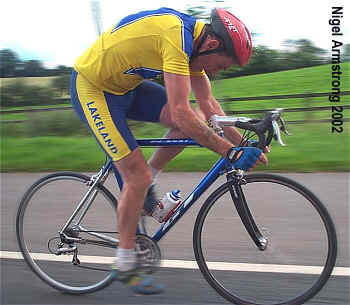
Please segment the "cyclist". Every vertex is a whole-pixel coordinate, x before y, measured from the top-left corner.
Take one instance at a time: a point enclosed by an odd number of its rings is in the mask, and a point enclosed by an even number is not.
[[[154,177],[182,148],[159,148],[147,163],[128,126],[127,119],[162,123],[169,128],[166,138],[191,137],[204,146],[223,156],[227,157],[239,167],[248,170],[253,168],[260,162],[267,163],[267,157],[257,148],[239,148],[232,146],[240,143],[241,135],[235,128],[227,127],[225,131],[226,139],[219,137],[207,126],[206,121],[214,114],[225,115],[212,93],[209,78],[219,71],[235,64],[242,66],[248,63],[252,50],[252,45],[250,33],[241,21],[228,11],[217,8],[212,11],[210,24],[205,24],[190,16],[168,8],[161,8],[156,10],[140,12],[126,17],[99,37],[97,41],[76,60],[71,82],[71,97],[73,106],[80,117],[87,125],[106,154],[112,159],[124,182],[118,206],[119,243],[115,274],[116,278],[128,286],[136,293],[147,294],[161,293],[164,288],[142,273],[134,249],[134,243],[137,225],[147,193]],[[192,88],[200,110],[190,107],[189,96]],[[149,80],[160,74],[164,75],[165,88]],[[149,200],[153,196],[151,191],[145,205],[146,212],[150,213],[155,203]]]

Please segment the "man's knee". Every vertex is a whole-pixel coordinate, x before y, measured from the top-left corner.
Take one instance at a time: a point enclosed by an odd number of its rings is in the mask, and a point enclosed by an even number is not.
[[[143,191],[148,188],[152,181],[152,175],[150,169],[139,148],[135,149],[130,155],[121,160],[116,162],[115,165],[122,177],[124,186],[132,187],[136,192]]]
[[[152,176],[151,172],[149,168],[148,168],[142,172],[140,172],[136,173],[134,179],[132,179],[131,183],[133,184],[135,188],[147,190],[150,185],[151,185],[152,181]]]
[[[129,189],[129,191],[138,192],[143,192],[148,189],[152,182],[152,175],[150,170],[147,166],[147,168],[140,170],[135,171],[134,174],[124,178],[124,183],[123,188],[125,187]]]

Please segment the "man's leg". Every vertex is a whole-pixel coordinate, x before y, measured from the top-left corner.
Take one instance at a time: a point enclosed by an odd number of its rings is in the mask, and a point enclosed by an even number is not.
[[[135,239],[137,227],[147,190],[152,180],[149,168],[139,148],[136,148],[127,156],[114,163],[122,177],[123,181],[123,186],[118,204],[117,216],[119,233],[118,260],[118,268],[115,270],[117,278],[128,286],[133,292],[143,294],[157,294],[163,292],[163,286],[156,283],[150,278],[143,275],[138,268],[135,250]]]
[[[150,170],[139,148],[136,148],[134,151],[124,158],[114,163],[121,175],[124,183],[120,199],[118,203],[118,221],[120,236],[120,240],[119,247],[126,249],[134,249],[135,236],[137,227],[147,190],[152,180]]]
[[[140,216],[140,212],[144,202],[146,192],[151,182],[151,174],[148,166],[127,124],[125,112],[127,112],[133,97],[133,91],[123,96],[118,96],[104,92],[94,87],[83,77],[74,71],[72,74],[71,91],[72,103],[74,108],[81,119],[88,125],[90,130],[95,137],[101,147],[110,158],[114,160],[114,164],[119,171],[124,181],[121,197],[118,206],[117,217],[120,242],[118,249],[118,265],[112,267],[119,267],[114,272],[116,278],[123,282],[134,292],[144,294],[162,293],[163,287],[153,282],[150,278],[143,275],[141,269],[137,264],[137,259],[135,251],[135,239],[137,224]]]

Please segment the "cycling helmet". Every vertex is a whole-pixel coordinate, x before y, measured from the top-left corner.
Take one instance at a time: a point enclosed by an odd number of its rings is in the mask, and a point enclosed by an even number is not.
[[[233,56],[240,66],[243,66],[247,64],[251,56],[252,52],[252,42],[250,33],[246,26],[235,16],[229,12],[223,9],[219,8],[214,8],[211,13],[211,25],[214,33],[223,40],[224,45],[226,52]]]
[[[214,8],[211,12],[211,31],[221,40],[223,45],[216,49],[199,52],[201,46],[210,33],[206,30],[198,45],[197,49],[192,52],[191,60],[198,56],[225,51],[233,57],[238,64],[242,67],[247,64],[253,51],[252,40],[248,29],[238,18],[226,10],[219,8]]]

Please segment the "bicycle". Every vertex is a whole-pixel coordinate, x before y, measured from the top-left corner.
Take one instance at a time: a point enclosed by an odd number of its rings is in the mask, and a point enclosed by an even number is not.
[[[337,239],[334,224],[326,208],[314,194],[302,185],[288,178],[279,175],[262,173],[246,174],[241,170],[234,168],[226,158],[220,158],[194,189],[182,202],[167,221],[161,224],[158,230],[150,237],[144,217],[140,220],[136,242],[137,254],[142,261],[146,272],[155,272],[161,264],[161,252],[157,244],[187,211],[220,176],[226,175],[227,181],[210,194],[200,209],[195,222],[193,233],[193,247],[197,264],[206,281],[226,300],[238,305],[255,304],[284,304],[295,305],[304,303],[318,293],[330,277],[335,264],[337,253]],[[104,184],[112,168],[112,162],[108,159],[99,173],[90,177],[79,173],[67,172],[51,174],[40,179],[31,186],[21,199],[16,221],[17,239],[25,260],[34,273],[51,286],[65,293],[77,294],[90,293],[108,286],[113,280],[109,267],[118,245],[118,233],[115,229],[117,200]],[[242,146],[250,142],[261,148],[269,145],[273,137],[283,146],[280,130],[287,132],[281,116],[282,109],[267,112],[263,120],[255,120],[244,117],[212,117],[211,126],[222,136],[222,126],[235,126],[244,130]],[[201,146],[192,139],[139,139],[138,145],[145,147],[179,145],[197,147]],[[61,205],[54,217],[50,218],[50,204],[57,204]],[[48,205],[48,218],[37,218]],[[117,175],[118,184],[122,189],[122,179]],[[71,272],[75,267],[82,272]],[[275,264],[266,263],[275,258]],[[38,236],[37,229],[44,236]]]

